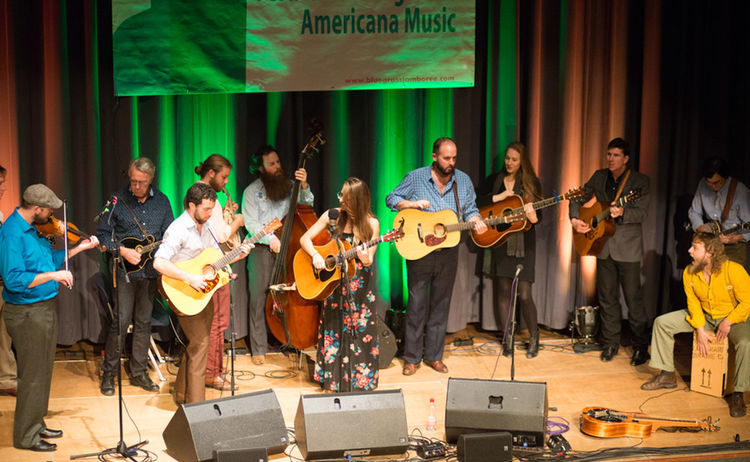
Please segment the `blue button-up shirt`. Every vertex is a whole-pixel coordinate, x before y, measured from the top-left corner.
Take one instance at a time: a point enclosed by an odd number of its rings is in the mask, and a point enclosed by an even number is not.
[[[430,204],[426,211],[435,212],[451,208],[460,217],[457,208],[453,188],[457,187],[458,196],[462,211],[464,221],[474,216],[480,216],[476,204],[476,194],[472,183],[468,175],[456,169],[453,176],[446,186],[442,194],[440,192],[432,177],[432,166],[426,166],[414,170],[408,173],[398,186],[386,197],[386,205],[395,211],[397,204],[404,200],[414,201],[419,200],[428,200]]]
[[[251,236],[257,233],[274,218],[283,219],[288,211],[290,201],[290,197],[277,201],[273,201],[268,198],[265,188],[260,178],[251,183],[245,190],[243,194],[242,205],[242,213],[246,229]],[[306,205],[312,205],[314,198],[309,186],[307,189],[300,189],[298,203]],[[257,242],[263,244],[268,244],[271,236],[267,235]]]
[[[49,241],[37,233],[36,228],[29,224],[18,212],[18,207],[0,228],[0,275],[4,281],[5,286],[2,294],[5,302],[16,305],[22,305],[40,302],[54,298],[58,292],[58,281],[49,281],[31,288],[28,287],[38,274],[57,271],[62,265],[65,257],[64,250],[53,250]]]
[[[115,192],[118,202],[110,208],[111,212],[103,214],[96,231],[96,235],[100,243],[105,246],[111,254],[123,238],[131,237],[141,240],[145,238],[141,228],[149,235],[153,236],[155,241],[161,240],[165,231],[174,218],[172,209],[168,199],[164,194],[152,187],[149,192],[144,202],[140,202],[132,193],[128,187]],[[153,267],[153,262],[149,261],[142,269],[129,275],[130,277],[151,278],[157,278],[158,272]],[[114,226],[114,234],[118,244],[112,242],[112,230]]]

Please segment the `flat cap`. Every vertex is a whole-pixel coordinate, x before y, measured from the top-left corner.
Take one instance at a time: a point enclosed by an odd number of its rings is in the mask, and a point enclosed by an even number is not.
[[[53,191],[43,184],[35,184],[26,188],[23,194],[23,200],[28,204],[55,209],[60,208],[63,204],[62,200],[57,197]]]

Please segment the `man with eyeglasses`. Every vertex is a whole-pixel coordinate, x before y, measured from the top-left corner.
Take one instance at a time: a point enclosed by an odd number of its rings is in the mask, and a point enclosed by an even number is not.
[[[747,242],[750,237],[750,229],[743,232],[731,232],[733,227],[750,222],[750,190],[743,184],[729,175],[729,166],[723,159],[716,157],[710,157],[704,161],[702,168],[703,177],[700,181],[692,202],[688,215],[694,231],[718,234],[721,241],[725,247],[725,253],[729,259],[742,265],[746,265]]]
[[[174,218],[170,203],[166,196],[151,185],[155,174],[155,166],[149,158],[141,157],[131,161],[128,170],[129,185],[112,194],[108,210],[101,217],[96,233],[97,238],[105,246],[111,258],[118,251],[123,262],[115,268],[117,289],[115,294],[116,302],[114,309],[119,311],[119,330],[117,323],[117,312],[111,321],[108,330],[102,369],[100,392],[105,395],[114,395],[114,378],[120,365],[121,348],[128,326],[132,323],[132,349],[129,362],[130,383],[151,392],[159,391],[159,386],[152,381],[147,372],[147,357],[150,339],[153,302],[157,287],[158,272],[153,268],[152,252],[142,254],[135,250],[136,246],[160,241],[165,231]]]

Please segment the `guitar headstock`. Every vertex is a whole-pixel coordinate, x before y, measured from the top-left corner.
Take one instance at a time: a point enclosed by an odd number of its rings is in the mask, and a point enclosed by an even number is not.
[[[388,242],[397,240],[403,238],[405,234],[401,226],[400,228],[391,230],[384,235],[382,237],[382,242]]]
[[[577,187],[577,188],[569,190],[563,195],[561,199],[564,200],[575,200],[583,198],[585,194],[583,188],[581,187]]]
[[[699,422],[697,422],[701,430],[711,432],[718,431],[721,429],[718,425],[720,419],[713,420],[713,419],[710,415],[706,418]]]
[[[282,226],[282,222],[276,217],[270,222],[264,226],[263,230],[264,234],[271,234]]]

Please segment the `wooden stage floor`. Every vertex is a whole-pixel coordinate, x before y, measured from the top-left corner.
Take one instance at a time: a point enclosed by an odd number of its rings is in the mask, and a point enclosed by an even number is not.
[[[681,380],[676,390],[643,392],[639,387],[653,372],[645,365],[635,368],[629,365],[630,349],[624,347],[612,362],[603,364],[597,351],[575,354],[569,339],[545,332],[542,341],[543,349],[536,359],[526,359],[523,350],[517,350],[515,379],[519,381],[539,381],[547,383],[550,419],[570,422],[570,430],[564,435],[575,451],[591,451],[605,448],[646,447],[675,447],[733,442],[736,434],[746,441],[750,432],[750,417],[732,418],[723,399],[689,391],[689,384]],[[119,439],[117,396],[106,397],[99,394],[99,358],[94,358],[89,345],[76,346],[59,352],[54,369],[48,423],[49,427],[64,429],[64,437],[53,441],[59,445],[55,453],[37,453],[12,449],[12,425],[15,397],[0,395],[0,460],[6,462],[68,460],[71,455],[89,453],[115,446]],[[510,359],[498,356],[499,346],[492,336],[472,331],[474,346],[446,346],[445,361],[451,372],[443,375],[423,365],[411,378],[401,375],[401,359],[395,359],[391,366],[380,373],[380,389],[403,389],[409,432],[418,429],[426,436],[444,439],[446,391],[449,377],[509,380]],[[652,416],[697,420],[710,416],[720,420],[718,432],[680,433],[656,432],[647,438],[596,438],[582,434],[578,427],[580,411],[586,406],[598,406],[627,411],[641,411]],[[124,442],[132,445],[144,439],[150,441],[145,447],[161,461],[175,460],[166,453],[161,433],[177,409],[170,391],[174,380],[174,366],[163,364],[161,369],[166,378],[159,393],[148,393],[124,381],[123,391],[126,410],[124,417]],[[269,354],[264,366],[253,366],[249,356],[238,356],[236,365],[239,394],[272,388],[278,398],[287,427],[292,427],[300,394],[320,393],[320,388],[309,380],[306,371],[297,369],[297,362],[279,353]],[[431,433],[425,430],[430,397],[436,400],[438,428]],[[272,455],[269,460],[301,460],[298,449],[290,445],[292,459],[285,455]],[[209,389],[208,398],[222,398],[229,394]],[[729,460],[750,460],[750,452],[745,452],[746,458]],[[151,378],[158,379],[152,370]],[[291,371],[286,378],[284,371]]]

